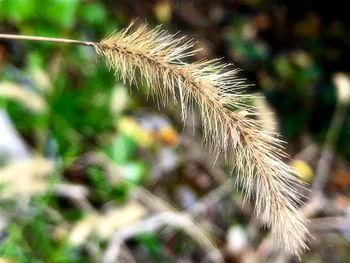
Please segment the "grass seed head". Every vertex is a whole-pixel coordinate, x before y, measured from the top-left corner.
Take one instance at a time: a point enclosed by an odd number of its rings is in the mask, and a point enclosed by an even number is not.
[[[242,188],[246,199],[255,199],[255,213],[262,223],[271,228],[271,232],[276,244],[290,254],[298,255],[307,248],[306,241],[309,233],[306,227],[306,220],[298,208],[301,198],[295,187],[300,184],[292,169],[281,160],[286,156],[280,141],[275,135],[261,129],[259,118],[254,118],[259,112],[246,104],[254,96],[243,93],[246,86],[244,80],[239,78],[237,69],[232,69],[231,65],[221,63],[220,60],[205,60],[188,64],[184,61],[195,54],[193,41],[177,37],[168,33],[160,28],[150,29],[145,25],[137,26],[133,22],[129,27],[119,32],[111,34],[95,46],[98,54],[105,58],[111,70],[124,82],[128,84],[134,84],[138,75],[146,83],[152,93],[158,96],[160,102],[166,105],[171,98],[180,104],[183,120],[194,103],[198,104],[203,130],[203,140],[214,153],[232,157],[232,161],[238,175],[237,182]]]

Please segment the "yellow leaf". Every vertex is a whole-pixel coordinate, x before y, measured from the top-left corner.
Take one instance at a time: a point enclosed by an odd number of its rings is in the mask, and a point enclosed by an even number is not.
[[[4,191],[2,191],[2,194],[8,196],[15,196],[19,195],[30,196],[36,193],[45,191],[47,189],[48,185],[47,179],[44,177],[51,172],[54,168],[54,164],[52,161],[40,156],[35,156],[27,159],[19,160],[15,161],[4,167],[0,168],[0,184],[4,185]]]
[[[165,23],[170,21],[172,16],[170,1],[166,0],[159,0],[154,7],[154,12],[159,21]]]
[[[172,127],[168,126],[164,126],[159,130],[158,137],[162,142],[169,145],[173,145],[177,143],[178,140],[178,136],[176,132]]]
[[[99,215],[95,214],[90,214],[76,224],[71,231],[71,232],[68,238],[70,244],[77,246],[82,245],[94,230],[97,224],[99,219]]]
[[[292,161],[290,165],[293,167],[296,172],[297,176],[304,181],[309,182],[310,182],[313,177],[313,172],[311,168],[305,161],[296,159]]]
[[[98,234],[101,238],[106,239],[110,238],[115,232],[117,230],[121,228],[126,225],[130,224],[141,219],[145,216],[146,212],[144,207],[137,203],[131,202],[121,207],[115,208],[109,211],[104,215],[100,216],[100,219],[96,230]]]
[[[140,145],[144,147],[148,147],[149,146],[153,143],[153,139],[151,134],[140,127],[140,126],[134,119],[127,117],[123,117],[118,120],[117,126],[120,132],[121,132],[127,135],[134,140]]]

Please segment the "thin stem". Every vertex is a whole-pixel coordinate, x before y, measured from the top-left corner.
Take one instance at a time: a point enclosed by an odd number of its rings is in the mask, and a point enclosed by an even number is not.
[[[7,34],[0,34],[0,39],[22,40],[29,41],[49,42],[60,43],[78,45],[91,46],[95,46],[98,44],[95,42],[85,41],[69,39],[59,38],[46,37],[34,36],[21,35]]]
[[[345,105],[337,101],[335,112],[332,118],[331,124],[321,153],[321,156],[318,162],[316,171],[311,190],[314,195],[320,194],[325,185],[326,185],[334,158],[334,153],[337,141],[339,137],[341,129],[345,119],[346,115],[346,105]]]

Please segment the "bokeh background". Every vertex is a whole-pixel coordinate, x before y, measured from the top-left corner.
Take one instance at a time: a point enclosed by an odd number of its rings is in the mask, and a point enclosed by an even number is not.
[[[250,203],[244,203],[238,189],[234,188],[234,172],[230,175],[232,165],[219,160],[214,163],[214,158],[201,142],[200,118],[192,113],[184,126],[177,105],[159,109],[155,99],[146,97],[147,88],[141,83],[130,88],[119,82],[90,48],[55,44],[0,40],[0,262],[240,262],[297,262],[297,259],[276,251],[267,230],[260,227]],[[264,95],[256,103],[266,121],[274,121],[276,125],[262,128],[279,131],[287,142],[286,150],[291,157],[288,161],[307,184],[306,203],[301,209],[310,220],[310,229],[315,237],[309,242],[310,250],[301,257],[302,262],[350,262],[350,119],[349,115],[350,87],[349,80],[350,18],[344,1],[334,1],[192,0],[115,1],[69,0],[0,0],[0,32],[98,41],[109,33],[125,27],[135,18],[148,23],[151,27],[162,24],[165,29],[196,39],[202,49],[194,59],[221,57],[224,62],[232,63],[242,69],[241,74],[250,85],[246,92]]]

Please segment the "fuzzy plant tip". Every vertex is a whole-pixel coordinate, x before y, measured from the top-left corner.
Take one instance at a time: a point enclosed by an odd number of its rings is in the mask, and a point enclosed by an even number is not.
[[[230,65],[224,64],[217,60],[204,60],[192,63],[185,62],[196,53],[193,41],[170,34],[160,28],[150,29],[145,25],[136,26],[133,22],[128,28],[110,35],[95,46],[97,53],[104,58],[112,71],[124,82],[128,84],[136,83],[139,79],[147,84],[151,93],[156,95],[165,106],[171,99],[180,105],[183,119],[186,119],[187,112],[191,111],[194,104],[199,108],[203,130],[203,140],[214,153],[222,153],[227,159],[231,159],[238,177],[237,181],[243,191],[245,198],[255,200],[255,213],[262,223],[270,228],[274,240],[285,252],[299,256],[307,247],[306,242],[309,235],[306,225],[306,220],[298,208],[301,202],[301,196],[297,189],[300,184],[292,169],[281,160],[286,157],[280,140],[275,135],[261,129],[261,123],[257,117],[259,113],[254,107],[246,105],[246,101],[255,97],[245,93],[246,83],[237,76],[237,70]]]

